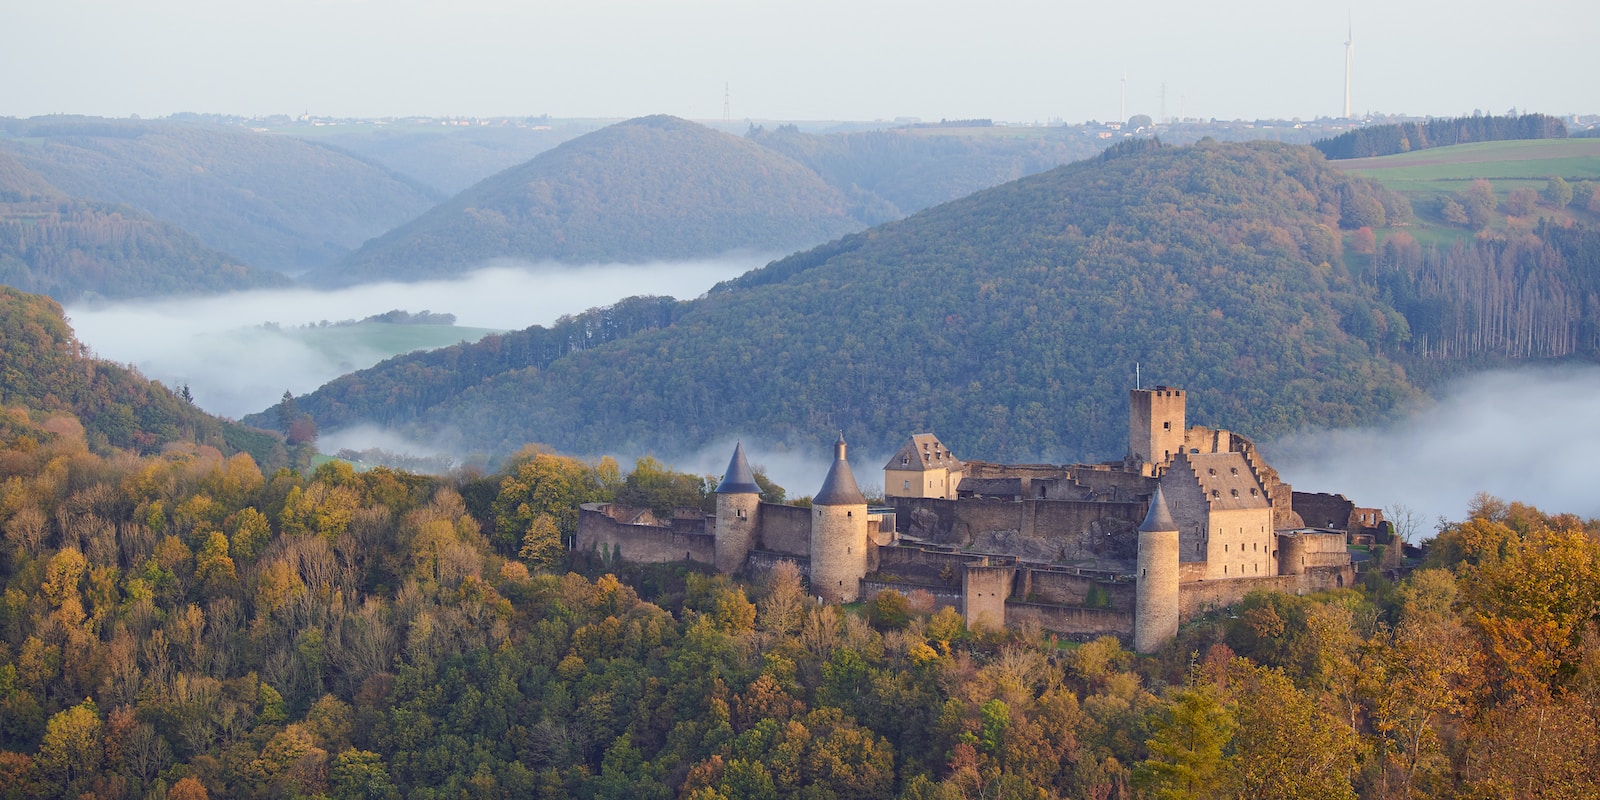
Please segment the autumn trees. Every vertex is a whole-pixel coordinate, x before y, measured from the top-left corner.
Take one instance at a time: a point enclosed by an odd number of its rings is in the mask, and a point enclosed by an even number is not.
[[[1600,562],[1592,524],[1486,498],[1432,541],[1428,566],[1399,581],[1312,595],[1257,593],[1226,614],[1197,618],[1164,653],[1137,657],[1112,638],[1067,645],[1036,630],[969,630],[959,612],[922,593],[885,592],[861,611],[814,604],[798,565],[785,562],[751,586],[680,563],[640,569],[633,585],[597,567],[586,576],[564,571],[558,537],[575,501],[610,495],[627,482],[613,467],[531,451],[497,475],[432,478],[331,464],[309,473],[262,472],[250,458],[190,445],[151,456],[93,454],[81,426],[6,414],[0,468],[0,796],[126,799],[149,797],[534,798],[981,798],[1590,796],[1600,767],[1595,708],[1600,708]],[[648,462],[636,488],[692,486],[692,478]],[[546,561],[523,556],[539,520],[556,542]]]

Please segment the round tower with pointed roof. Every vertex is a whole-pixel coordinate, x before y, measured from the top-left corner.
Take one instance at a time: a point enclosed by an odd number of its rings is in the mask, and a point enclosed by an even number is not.
[[[846,457],[847,446],[842,433],[835,446],[836,457],[819,492],[814,496],[810,549],[810,581],[813,592],[829,603],[850,603],[860,598],[860,581],[867,574],[868,514],[866,498],[860,490]]]
[[[1179,588],[1180,580],[1179,529],[1167,506],[1161,489],[1158,485],[1138,534],[1134,647],[1137,652],[1151,653],[1176,637],[1179,624]]]
[[[737,443],[723,479],[716,489],[716,520],[714,530],[714,558],[717,571],[726,574],[735,574],[743,569],[752,546],[759,515],[760,491],[740,443]]]

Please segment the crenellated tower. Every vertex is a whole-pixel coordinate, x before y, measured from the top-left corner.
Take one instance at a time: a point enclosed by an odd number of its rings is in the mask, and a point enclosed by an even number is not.
[[[1158,386],[1150,390],[1140,389],[1130,390],[1130,409],[1128,466],[1146,476],[1157,476],[1171,459],[1183,450],[1185,443],[1185,394],[1183,390],[1164,386]]]
[[[868,555],[868,507],[846,458],[847,445],[841,433],[835,447],[835,458],[822,486],[814,498],[810,542],[810,580],[813,593],[832,603],[849,603],[859,599],[861,581],[867,573]]]

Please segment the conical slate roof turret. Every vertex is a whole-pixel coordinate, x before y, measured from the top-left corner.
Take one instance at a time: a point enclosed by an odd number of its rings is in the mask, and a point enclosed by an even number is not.
[[[813,499],[813,505],[835,506],[850,505],[866,505],[866,499],[860,490],[846,459],[846,443],[841,433],[835,445],[836,457],[826,477],[822,487]]]
[[[1178,531],[1178,526],[1171,515],[1164,498],[1162,490],[1158,483],[1145,519],[1139,528],[1139,532],[1159,532]]]
[[[740,441],[736,446],[724,475],[723,479],[716,489],[714,493],[725,494],[760,494],[761,490],[754,477],[753,472],[747,461]]]

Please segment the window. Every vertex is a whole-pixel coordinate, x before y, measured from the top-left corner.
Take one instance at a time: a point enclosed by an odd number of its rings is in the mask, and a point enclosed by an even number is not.
[[[1220,498],[1220,490],[1212,489],[1211,492],[1211,496],[1214,498]]]
[[[1213,468],[1208,468],[1208,471],[1207,469],[1209,475],[1214,476],[1217,474],[1215,469]]]
[[[1163,430],[1170,431],[1171,429],[1171,421],[1163,421]]]
[[[1230,489],[1231,496],[1237,498],[1239,494],[1237,489]]]
[[[902,465],[907,465],[908,463],[908,457],[906,456],[902,456]]]
[[[1238,475],[1238,471],[1236,467],[1230,467],[1230,474],[1234,475]]]
[[[909,480],[905,480],[904,482],[903,480],[903,489],[908,490],[909,490]]]

